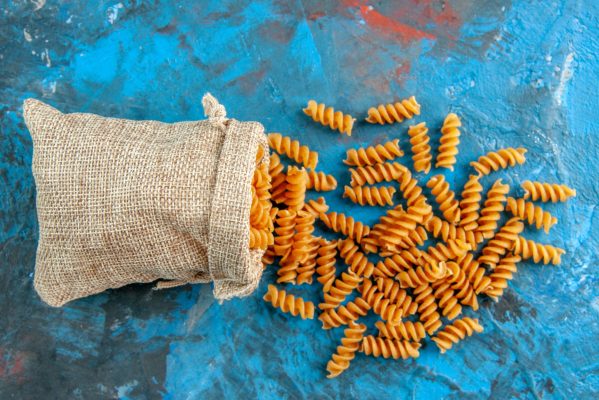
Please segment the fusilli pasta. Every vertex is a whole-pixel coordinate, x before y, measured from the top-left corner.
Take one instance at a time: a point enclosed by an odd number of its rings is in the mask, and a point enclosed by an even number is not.
[[[526,161],[525,154],[527,150],[523,148],[519,148],[515,149],[510,147],[508,148],[501,149],[496,152],[490,152],[482,156],[476,161],[471,162],[470,165],[481,175],[488,175],[492,172],[507,168],[509,166],[513,167],[518,164],[522,164]]]
[[[316,172],[311,170],[307,172],[308,181],[307,182],[306,188],[310,190],[313,189],[318,192],[331,191],[336,189],[337,185],[337,181],[332,175],[328,175],[323,172]]]
[[[293,166],[289,166],[287,171],[286,180],[285,205],[294,210],[300,210],[304,207],[307,179],[307,174],[305,169],[299,169]]]
[[[378,336],[384,338],[399,340],[404,340],[416,342],[419,342],[426,337],[426,331],[423,324],[420,322],[405,321],[393,326],[387,322],[381,321],[376,321],[375,326],[379,332]]]
[[[392,325],[396,325],[400,323],[403,315],[403,309],[394,304],[392,304],[390,300],[384,297],[383,293],[379,292],[376,286],[369,279],[365,279],[360,289],[361,296],[371,306],[372,310],[384,320],[388,322]]]
[[[524,200],[531,198],[532,201],[553,202],[553,203],[560,202],[565,202],[570,197],[576,196],[576,191],[565,185],[555,184],[540,182],[524,181],[521,186],[525,191]]]
[[[346,325],[351,321],[355,321],[362,316],[366,316],[371,307],[363,298],[358,297],[354,300],[349,302],[345,305],[341,305],[336,308],[325,309],[320,315],[319,318],[321,320],[323,329],[329,329],[338,327],[342,325]]]
[[[276,308],[280,308],[283,312],[288,313],[294,316],[299,316],[303,319],[313,319],[314,315],[314,304],[311,302],[287,293],[283,290],[279,290],[273,285],[268,285],[268,290],[263,299],[271,304]]]
[[[451,349],[453,345],[464,339],[465,337],[470,336],[475,332],[483,332],[483,327],[478,323],[478,319],[474,319],[466,317],[455,321],[450,325],[448,325],[434,337],[432,339],[437,345],[441,353],[445,353],[447,350]]]
[[[366,328],[365,324],[357,324],[351,321],[348,328],[344,330],[344,336],[341,340],[341,345],[337,347],[337,352],[333,354],[331,359],[327,364],[326,368],[329,373],[328,378],[334,378],[340,374],[349,367],[350,361],[355,358],[355,354],[360,348]]]
[[[504,291],[507,287],[509,281],[513,278],[513,274],[517,272],[517,263],[521,261],[521,257],[509,253],[499,261],[489,276],[491,283],[484,291],[485,294],[497,301],[502,296]]]
[[[365,120],[370,123],[386,124],[392,124],[396,122],[401,122],[406,119],[410,119],[415,115],[420,115],[420,106],[413,95],[409,98],[393,103],[381,104],[376,107],[371,107],[368,111],[368,116]]]
[[[320,239],[319,243],[318,256],[316,260],[317,265],[316,272],[319,276],[317,279],[323,286],[323,292],[327,293],[330,289],[335,279],[336,271],[337,241],[328,241],[324,239]]]
[[[514,255],[520,255],[523,260],[531,259],[536,263],[542,262],[545,265],[550,263],[556,265],[561,264],[561,255],[565,254],[565,250],[546,244],[538,243],[532,240],[528,240],[521,236],[515,242],[513,248]]]
[[[346,215],[341,213],[332,212],[330,213],[326,213],[320,214],[320,220],[330,229],[335,232],[338,232],[359,243],[370,233],[370,228],[360,222],[356,221],[351,217],[347,217]]]
[[[551,227],[557,223],[557,218],[553,216],[548,212],[530,202],[528,202],[521,198],[517,199],[510,197],[507,200],[507,205],[506,210],[511,212],[515,216],[527,221],[531,225],[535,225],[537,229],[543,228],[546,233],[548,233]]]
[[[501,179],[498,179],[487,193],[487,198],[484,204],[484,206],[480,213],[481,215],[478,221],[478,226],[475,231],[480,234],[486,239],[492,238],[497,227],[497,222],[500,218],[501,214],[504,210],[504,204],[507,200],[507,194],[510,188],[508,184],[502,184]]]
[[[449,183],[445,181],[444,175],[437,175],[430,178],[426,186],[430,188],[446,220],[452,223],[458,223],[460,219],[460,210],[458,201],[455,198],[455,194],[449,187]]]
[[[345,186],[343,198],[347,198],[354,203],[361,205],[380,206],[393,205],[393,196],[396,190],[395,188],[390,186],[376,187],[362,187],[360,186],[353,188],[349,186]]]
[[[440,145],[438,149],[439,152],[436,159],[436,168],[442,167],[447,168],[453,171],[454,167],[453,166],[456,162],[456,156],[458,153],[458,149],[460,133],[459,127],[461,127],[461,122],[459,117],[454,113],[449,113],[445,119],[441,129],[442,135],[440,139]]]
[[[477,261],[482,264],[485,264],[492,268],[499,262],[500,258],[506,254],[513,246],[519,235],[524,230],[524,225],[519,218],[515,217],[506,222],[506,223],[487,244],[482,250],[482,254]]]
[[[413,293],[415,297],[414,301],[418,304],[418,312],[420,316],[420,320],[423,324],[425,329],[430,336],[439,329],[442,325],[438,311],[437,303],[436,303],[431,286],[427,283],[426,283],[414,289]]]
[[[386,359],[391,357],[398,360],[401,356],[402,359],[415,358],[419,357],[419,350],[420,345],[421,344],[403,340],[399,340],[377,337],[371,335],[364,337],[362,344],[362,351],[367,355],[371,355],[375,357],[382,357]]]
[[[339,254],[349,267],[349,271],[361,277],[369,278],[372,274],[374,270],[374,264],[368,260],[366,256],[361,252],[355,242],[351,239],[346,239],[338,242]]]
[[[390,163],[386,162],[384,163],[378,163],[372,166],[368,165],[363,167],[351,168],[349,169],[351,177],[350,185],[353,187],[358,186],[362,186],[369,183],[371,185],[385,181],[385,182],[389,182],[400,179],[401,174],[405,171],[405,167],[396,162]]]
[[[310,150],[307,146],[301,145],[299,141],[291,139],[290,137],[284,136],[279,133],[272,133],[268,135],[268,141],[271,148],[281,155],[285,155],[289,158],[297,163],[301,164],[306,168],[315,169],[318,163],[318,153]]]
[[[429,144],[430,140],[428,133],[428,129],[423,121],[422,123],[409,127],[408,134],[410,137],[410,142],[412,149],[413,156],[412,157],[414,164],[414,170],[420,172],[428,173],[431,168],[432,155],[430,154],[431,148]]]
[[[483,188],[479,181],[480,177],[479,175],[470,175],[468,180],[462,192],[460,204],[461,217],[459,225],[462,228],[466,231],[473,231],[478,227],[478,223],[480,204],[482,197],[481,195]]]
[[[366,148],[350,149],[346,151],[347,158],[343,161],[346,165],[358,167],[371,166],[380,163],[393,160],[404,155],[403,151],[399,148],[399,139],[395,139],[385,143],[367,147]]]
[[[329,126],[333,130],[337,130],[341,133],[344,133],[351,137],[353,126],[355,120],[351,115],[342,113],[341,111],[336,111],[331,107],[326,107],[326,105],[322,103],[318,103],[313,100],[309,100],[307,107],[303,109],[303,112],[315,121],[325,126]]]

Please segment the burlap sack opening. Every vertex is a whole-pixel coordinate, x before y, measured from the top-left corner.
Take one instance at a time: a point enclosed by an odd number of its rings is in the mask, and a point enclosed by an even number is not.
[[[170,287],[186,283],[214,282],[214,296],[220,300],[249,294],[257,287],[262,271],[262,250],[249,250],[249,215],[251,203],[251,183],[258,146],[268,146],[262,125],[255,122],[242,122],[226,118],[225,108],[208,94],[202,100],[208,120],[168,124],[155,121],[134,121],[81,113],[65,114],[37,100],[29,99],[24,102],[24,119],[33,139],[33,172],[36,184],[39,233],[34,282],[35,289],[47,304],[58,307],[72,300],[133,283],[161,280],[157,287]],[[266,156],[260,162],[269,163]]]

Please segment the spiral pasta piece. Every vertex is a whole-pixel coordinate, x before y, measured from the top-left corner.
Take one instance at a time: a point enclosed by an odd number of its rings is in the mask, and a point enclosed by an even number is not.
[[[386,162],[384,163],[378,163],[372,166],[368,165],[363,167],[351,168],[349,169],[351,177],[350,185],[353,187],[360,186],[367,184],[371,185],[385,181],[386,182],[394,181],[399,179],[406,168],[397,162],[390,163]]]
[[[289,166],[286,176],[286,181],[285,204],[289,209],[300,210],[304,207],[307,179],[307,174],[305,169],[300,169],[293,166]]]
[[[445,280],[446,283],[451,284],[451,288],[455,291],[454,294],[461,304],[470,306],[474,311],[478,310],[478,300],[473,286],[470,282],[465,272],[458,263],[450,261],[446,265],[450,273]],[[484,273],[484,268],[480,271]]]
[[[315,169],[318,163],[318,153],[310,150],[307,146],[301,145],[299,141],[291,139],[290,137],[284,136],[279,133],[269,133],[268,138],[269,146],[281,155],[285,155],[289,158],[297,163],[302,165],[306,168]]]
[[[419,357],[419,350],[420,344],[411,342],[410,341],[390,339],[370,335],[363,338],[361,350],[366,355],[371,355],[375,357],[382,357],[386,359],[391,358],[396,359],[403,358],[401,359],[415,358]]]
[[[524,230],[524,225],[518,217],[514,217],[506,222],[506,223],[497,233],[492,240],[491,239],[482,250],[482,254],[478,260],[479,263],[488,265],[489,267],[494,268],[501,258],[503,256],[513,247],[519,236],[518,235]]]
[[[319,238],[312,236],[306,246],[303,250],[307,255],[304,261],[300,262],[297,268],[297,274],[296,283],[299,285],[303,283],[312,284],[312,278],[316,271],[316,267],[317,263],[316,260],[318,256],[319,244]]]
[[[335,232],[338,232],[359,243],[370,233],[370,228],[360,222],[356,221],[351,217],[347,217],[346,215],[341,213],[332,212],[330,213],[324,213],[320,215],[320,220],[330,229]]]
[[[379,243],[377,238],[371,236],[371,232],[369,235],[367,235],[360,240],[360,245],[366,254],[373,253],[378,253],[379,249],[378,247]]]
[[[307,182],[306,188],[310,190],[313,189],[318,192],[331,191],[336,189],[337,185],[337,181],[332,175],[328,175],[321,171],[317,172],[311,170],[307,172],[308,181]]]
[[[378,262],[375,268],[374,275],[381,277],[395,277],[400,272],[409,269],[418,264],[419,261],[423,253],[419,250],[415,248],[402,251],[398,254],[383,258],[383,260]]]
[[[252,199],[250,210],[250,225],[257,229],[264,229],[269,226],[270,218],[270,209],[261,201],[258,198],[255,194],[255,190],[254,187],[251,187]],[[270,201],[266,203],[270,205]]]
[[[260,163],[264,157],[265,153],[266,153],[265,148],[263,145],[259,145],[257,150],[255,158],[255,162],[256,164],[260,164]]]
[[[341,111],[336,111],[331,107],[326,107],[326,105],[322,103],[318,103],[313,100],[309,100],[306,108],[303,109],[303,112],[317,122],[325,126],[329,126],[331,130],[337,130],[341,133],[344,133],[351,137],[353,126],[355,120],[351,115],[342,113]]]
[[[427,232],[424,227],[418,225],[415,229],[408,232],[408,236],[402,238],[401,242],[398,244],[393,244],[385,243],[380,246],[382,250],[379,255],[384,256],[387,254],[391,255],[399,253],[403,250],[408,250],[414,247],[423,246],[425,242],[428,238]]]
[[[466,317],[455,321],[450,325],[448,325],[434,337],[431,339],[436,343],[442,354],[451,349],[453,345],[464,339],[465,337],[470,336],[475,332],[479,333],[483,331],[483,327],[479,324],[478,319],[474,319]]]
[[[492,238],[497,227],[497,223],[501,216],[501,214],[504,210],[504,204],[507,200],[507,195],[509,191],[509,185],[505,184],[502,184],[501,179],[498,179],[489,190],[487,194],[487,198],[484,204],[484,206],[480,213],[481,215],[478,221],[478,226],[475,231],[480,234],[486,239]]]
[[[285,198],[284,194],[286,189],[286,175],[284,171],[285,167],[281,162],[280,157],[275,153],[270,154],[269,174],[271,178],[271,194],[272,200],[279,204],[284,202]]]
[[[428,134],[428,129],[423,121],[422,123],[409,127],[408,134],[410,137],[410,142],[413,154],[412,158],[414,163],[414,170],[420,172],[428,173],[431,168],[431,163],[432,157],[431,153],[430,138]]]
[[[393,103],[381,104],[376,107],[369,108],[366,121],[373,124],[377,123],[382,125],[386,124],[392,124],[396,122],[401,122],[407,119],[411,119],[415,115],[420,115],[420,106],[417,102],[415,97],[411,96],[410,98]]]
[[[422,202],[408,208],[405,212],[401,209],[389,210],[386,215],[381,218],[380,223],[373,228],[373,234],[382,246],[386,246],[401,245],[407,241],[414,239],[413,234],[416,230],[418,225],[423,223],[424,219],[432,212],[432,208],[427,204]],[[420,237],[416,238],[420,242]],[[409,238],[412,234],[412,239]]]
[[[439,263],[434,263],[400,272],[396,278],[399,281],[402,288],[414,288],[430,282],[434,282],[441,279],[447,275],[447,269],[444,262]]]
[[[541,262],[546,265],[550,263],[556,265],[561,264],[561,255],[566,253],[564,249],[558,248],[548,244],[538,243],[532,240],[528,240],[521,236],[515,241],[512,252],[516,255],[520,255],[524,261],[531,259],[536,263]]]
[[[268,285],[268,290],[263,299],[273,305],[273,307],[278,308],[285,313],[289,313],[294,316],[299,316],[303,319],[313,319],[314,315],[314,304],[309,301],[305,301],[302,297],[297,297],[287,293],[283,290],[279,290],[273,285]]]
[[[460,119],[455,113],[449,113],[445,119],[441,131],[442,135],[440,139],[440,145],[438,149],[439,152],[436,159],[436,163],[435,167],[437,168],[441,167],[450,169],[451,171],[455,170],[453,166],[456,162],[456,155],[458,154],[458,150],[460,131],[458,128],[462,126]]]
[[[341,305],[336,308],[327,309],[322,312],[319,317],[322,323],[322,328],[326,330],[348,324],[352,321],[356,321],[361,317],[366,316],[371,307],[363,298],[358,297],[354,300],[349,302],[345,305]]]
[[[488,175],[492,172],[507,168],[508,166],[513,167],[518,164],[522,164],[526,161],[525,154],[527,150],[523,148],[519,148],[515,149],[510,147],[508,148],[501,149],[496,152],[490,152],[482,156],[476,161],[471,162],[470,165],[481,175]]]
[[[318,305],[321,310],[323,310],[338,307],[346,298],[350,294],[357,288],[362,281],[362,277],[350,271],[351,272],[342,272],[341,276],[334,281],[328,293],[324,293],[324,302]]]
[[[276,222],[274,244],[274,252],[276,256],[284,256],[290,251],[293,244],[293,238],[295,234],[295,222],[297,214],[294,210],[281,210],[277,213]]]
[[[521,261],[521,257],[508,254],[499,261],[489,276],[491,283],[484,291],[484,293],[496,301],[503,295],[503,291],[507,288],[509,282],[517,271],[517,263]]]
[[[338,243],[339,254],[344,260],[349,267],[350,272],[354,273],[359,276],[369,278],[372,274],[374,270],[374,264],[368,260],[365,254],[359,251],[360,249],[352,239],[345,239]]]
[[[315,200],[311,199],[305,202],[303,209],[311,214],[316,218],[319,218],[320,215],[327,212],[329,208],[325,201],[324,197],[320,197]]]
[[[317,267],[315,272],[319,275],[317,279],[323,286],[323,292],[327,293],[330,289],[335,279],[336,271],[337,241],[328,241],[324,239],[320,239],[319,243],[318,256],[316,260]]]
[[[394,304],[388,299],[384,297],[383,293],[379,292],[377,286],[374,285],[371,280],[365,279],[362,285],[359,289],[363,299],[371,306],[372,310],[384,320],[388,322],[392,325],[396,325],[400,323],[403,315],[403,309]]]
[[[394,246],[400,246],[409,241],[415,240],[422,241],[419,235],[416,239],[412,236],[416,231],[418,226],[431,211],[431,207],[425,204],[410,206],[406,212],[401,209],[389,210],[385,216],[381,217],[381,222],[375,225],[372,232],[372,237],[376,237],[382,247],[388,249]]]
[[[337,351],[332,355],[331,360],[328,361],[326,368],[329,373],[326,378],[333,378],[339,375],[348,368],[349,368],[351,360],[355,359],[355,354],[360,348],[366,328],[365,324],[357,324],[351,321],[348,328],[344,330],[344,336],[341,340],[341,345],[337,347]]]
[[[548,233],[552,226],[557,223],[557,218],[551,215],[549,212],[545,211],[540,207],[530,202],[526,202],[523,198],[517,199],[510,197],[507,200],[507,205],[506,210],[510,212],[515,216],[527,221],[531,225],[535,225],[537,229],[543,228],[546,233]]]
[[[427,184],[435,198],[443,215],[446,220],[452,223],[456,223],[460,221],[460,210],[458,201],[455,198],[455,194],[449,187],[449,183],[445,181],[444,175],[438,175],[431,177]]]
[[[441,315],[445,317],[449,320],[455,319],[462,311],[462,307],[457,298],[449,280],[447,279],[442,279],[432,284],[434,297],[438,300],[438,305],[441,310]]]
[[[378,336],[384,338],[411,341],[416,343],[422,341],[426,336],[426,331],[423,324],[420,322],[416,322],[408,321],[402,322],[397,325],[392,325],[383,321],[376,321],[375,326],[379,332]]]
[[[422,189],[419,184],[417,180],[413,177],[410,171],[406,169],[400,178],[400,190],[404,199],[406,200],[408,206],[412,206],[419,203],[427,203],[427,199],[422,193]],[[424,220],[427,221],[428,217]]]
[[[385,143],[367,147],[365,148],[349,149],[346,153],[347,157],[343,162],[347,165],[351,166],[360,167],[371,166],[393,160],[396,158],[405,155],[399,146],[399,139],[395,139]]]
[[[288,260],[292,263],[302,263],[306,262],[309,255],[309,251],[313,238],[312,234],[314,230],[314,216],[306,211],[300,210],[297,214],[295,221],[295,232],[291,249],[291,253]]]
[[[442,326],[442,323],[438,312],[438,308],[431,286],[427,283],[426,283],[414,289],[413,294],[415,297],[414,301],[418,304],[418,312],[420,316],[420,320],[423,324],[425,329],[430,336]]]
[[[460,258],[470,250],[471,250],[471,246],[460,239],[451,239],[444,243],[439,243],[434,246],[429,246],[426,252],[422,252],[421,265],[423,263],[429,263],[442,262],[450,260],[455,260]]]
[[[553,203],[560,202],[564,202],[571,197],[576,196],[576,190],[572,189],[565,185],[555,184],[540,182],[525,181],[521,185],[525,192],[524,198],[525,200],[530,198],[532,201],[553,202]]]
[[[264,163],[258,166],[254,171],[252,182],[252,186],[255,190],[255,194],[259,201],[269,201],[271,196],[270,192],[271,186],[271,178],[266,164]]]
[[[453,224],[434,216],[425,225],[426,229],[431,233],[434,238],[440,238],[444,241],[447,241],[451,239],[458,239],[470,245],[473,250],[484,240],[482,234],[478,234],[472,231],[467,231],[461,227],[457,227]]]
[[[343,198],[349,198],[354,203],[361,205],[380,206],[393,205],[393,196],[396,190],[395,188],[390,186],[376,187],[357,187],[353,188],[349,186],[345,186]]]
[[[481,267],[479,262],[475,260],[472,253],[466,253],[466,255],[460,258],[457,262],[461,269],[466,275],[476,294],[479,294],[483,291],[490,285],[491,281],[489,277],[485,275],[485,269]]]
[[[389,278],[376,278],[376,284],[378,291],[382,293],[385,298],[402,310],[404,316],[414,315],[417,311],[418,305],[413,300],[412,296],[407,293],[404,289],[400,288],[399,282]]]
[[[265,252],[262,257],[262,261],[264,269],[265,268],[269,265],[271,265],[274,263],[275,255],[273,246],[268,246]]]
[[[481,177],[478,175],[470,175],[468,180],[464,187],[461,197],[462,199],[459,204],[461,217],[459,225],[462,228],[466,231],[470,231],[474,230],[478,227],[478,223],[480,204],[482,197],[481,195],[483,188],[479,181]]]
[[[250,234],[249,245],[250,249],[260,249],[265,250],[269,244],[273,244],[274,239],[272,233],[262,229],[257,229],[253,227],[250,227]]]

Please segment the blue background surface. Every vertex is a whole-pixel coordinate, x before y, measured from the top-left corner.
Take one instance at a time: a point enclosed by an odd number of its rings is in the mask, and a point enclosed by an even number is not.
[[[424,2],[310,1],[121,1],[79,2],[2,0],[0,10],[0,398],[76,398],[302,398],[392,397],[397,398],[597,398],[599,389],[599,293],[597,281],[598,215],[598,103],[599,1],[544,1]],[[339,196],[350,177],[340,161],[346,149],[399,137],[407,155],[400,161],[411,166],[405,124],[380,127],[358,123],[351,139],[311,123],[299,110],[311,97],[362,118],[370,106],[415,94],[422,106],[422,115],[413,122],[427,121],[435,144],[443,117],[451,110],[463,117],[464,128],[456,173],[445,173],[454,189],[460,190],[470,172],[466,164],[485,152],[506,146],[529,148],[527,165],[485,178],[486,188],[499,176],[512,186],[512,195],[522,194],[517,185],[526,179],[565,183],[577,189],[579,195],[568,203],[546,206],[560,220],[549,236],[529,228],[524,236],[567,249],[561,267],[524,264],[499,303],[483,300],[478,316],[485,330],[440,356],[435,346],[425,346],[418,360],[396,361],[357,356],[350,369],[334,381],[324,379],[326,361],[337,346],[342,330],[322,331],[319,322],[295,319],[274,310],[261,300],[267,283],[274,280],[270,270],[253,297],[216,304],[207,285],[153,292],[150,285],[136,285],[76,301],[58,310],[42,304],[32,288],[37,231],[34,184],[31,173],[32,142],[23,122],[21,104],[26,97],[39,98],[66,112],[85,111],[115,117],[177,121],[202,118],[200,99],[205,91],[211,91],[236,119],[261,121],[268,130],[292,135],[321,153],[320,169],[338,176],[340,189],[325,196],[333,208],[372,224],[384,210],[356,207]],[[288,289],[317,300],[319,286]]]

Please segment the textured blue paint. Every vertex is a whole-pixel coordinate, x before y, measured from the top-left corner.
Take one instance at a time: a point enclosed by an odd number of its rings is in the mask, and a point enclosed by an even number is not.
[[[37,11],[34,2],[12,2],[0,8],[0,170],[0,398],[41,398],[52,392],[56,398],[98,398],[307,397],[315,395],[326,398],[390,396],[404,398],[596,398],[599,387],[597,257],[599,220],[595,211],[599,195],[594,185],[598,172],[597,158],[599,55],[598,3],[593,1],[448,3],[397,3],[392,6],[373,2],[374,11],[421,31],[409,37],[369,22],[367,2],[267,1],[251,2],[147,2],[143,1],[47,2]],[[360,117],[369,106],[416,93],[424,113],[414,121],[427,121],[436,143],[441,122],[449,110],[463,116],[464,128],[457,172],[446,175],[456,190],[462,187],[469,172],[466,164],[483,153],[506,145],[528,147],[528,164],[484,180],[487,187],[499,176],[519,195],[518,182],[529,179],[568,183],[579,191],[571,202],[545,207],[561,220],[549,235],[528,228],[525,236],[566,248],[561,267],[524,264],[503,299],[497,304],[484,300],[478,316],[486,329],[442,356],[429,344],[418,360],[394,362],[357,356],[350,369],[334,382],[323,379],[325,362],[337,345],[343,330],[322,331],[318,322],[293,319],[265,305],[261,299],[267,282],[273,282],[273,271],[268,271],[256,295],[216,305],[207,285],[157,292],[148,285],[136,285],[71,303],[63,309],[52,309],[40,303],[31,286],[37,230],[31,172],[31,139],[22,122],[21,103],[26,97],[38,97],[65,111],[86,111],[118,117],[175,121],[201,118],[199,99],[208,90],[217,96],[235,119],[261,121],[268,130],[290,134],[321,152],[321,169],[338,176],[341,188],[324,196],[332,207],[370,224],[384,211],[354,207],[339,196],[349,176],[340,161],[347,148],[399,137],[407,155],[401,161],[410,166],[405,124],[385,127],[358,124],[353,137],[340,136],[310,122],[299,110],[311,96]],[[290,291],[318,301],[317,287],[291,287]]]

